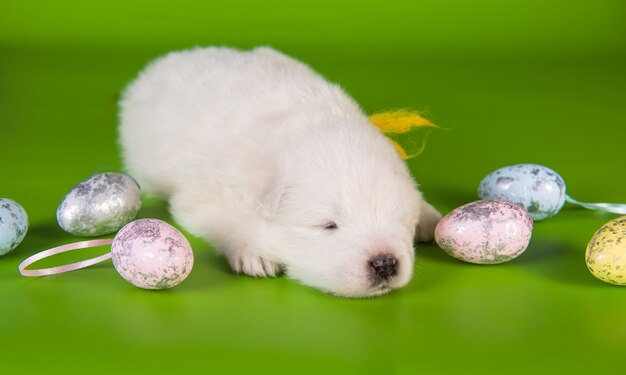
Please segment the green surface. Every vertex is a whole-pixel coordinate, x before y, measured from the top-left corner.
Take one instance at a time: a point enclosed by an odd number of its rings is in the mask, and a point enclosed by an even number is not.
[[[626,202],[624,155],[626,115],[626,5],[620,0],[570,1],[435,1],[351,3],[266,1],[255,3],[165,2],[7,1],[0,8],[0,195],[20,202],[30,215],[31,229],[21,246],[0,260],[0,372],[9,374],[14,368],[55,373],[167,372],[328,373],[623,373],[626,344],[626,289],[599,282],[585,269],[584,248],[596,229],[615,216],[566,207],[558,216],[536,224],[530,248],[515,261],[497,266],[475,266],[454,260],[433,245],[417,248],[416,276],[405,289],[371,300],[345,300],[326,295],[286,278],[259,280],[230,274],[227,263],[202,241],[190,237],[197,258],[194,270],[184,283],[170,291],[154,292],[137,289],[118,276],[110,263],[44,279],[21,278],[16,271],[20,261],[43,249],[78,240],[57,228],[55,211],[66,191],[94,172],[121,168],[116,141],[116,99],[124,85],[151,59],[171,49],[213,44],[244,47],[267,43],[305,61],[328,78],[341,84],[368,112],[407,106],[430,112],[434,122],[450,130],[433,132],[423,155],[409,163],[427,198],[444,212],[475,199],[476,186],[486,174],[504,165],[525,162],[543,163],[559,172],[567,182],[569,194],[581,200]],[[140,216],[171,220],[164,203],[146,200]],[[70,255],[53,259],[43,266],[77,259]],[[86,257],[102,252],[102,248],[81,253]]]

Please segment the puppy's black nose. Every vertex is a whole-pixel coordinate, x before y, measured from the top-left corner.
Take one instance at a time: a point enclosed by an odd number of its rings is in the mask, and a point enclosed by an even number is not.
[[[383,279],[388,279],[396,275],[397,271],[397,260],[395,257],[388,255],[380,255],[382,256],[377,256],[370,259],[369,264],[371,268],[377,276]]]

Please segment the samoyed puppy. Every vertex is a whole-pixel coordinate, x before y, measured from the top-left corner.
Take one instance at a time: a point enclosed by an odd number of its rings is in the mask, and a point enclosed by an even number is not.
[[[412,277],[414,261],[414,240],[432,241],[434,228],[441,216],[432,206],[425,202],[407,168],[388,139],[377,129],[354,101],[338,86],[328,82],[306,65],[267,47],[247,51],[210,47],[170,53],[152,62],[126,89],[121,100],[119,134],[126,168],[147,193],[168,199],[173,218],[191,233],[207,240],[226,256],[234,271],[256,277],[273,277],[283,272],[305,284],[339,296],[364,297],[377,296],[406,285]]]

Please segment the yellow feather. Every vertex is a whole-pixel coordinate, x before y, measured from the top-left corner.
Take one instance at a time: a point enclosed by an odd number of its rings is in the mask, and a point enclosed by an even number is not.
[[[374,114],[369,117],[370,121],[384,133],[394,133],[398,134],[402,133],[406,133],[415,128],[424,126],[431,127],[436,127],[436,125],[432,124],[429,120],[421,116],[416,112],[408,110],[396,110],[392,111],[384,112]]]
[[[410,158],[410,156],[406,154],[406,151],[396,142],[392,140],[391,141],[396,151],[403,160],[406,160]]]
[[[389,137],[401,158],[405,160],[417,156],[423,151],[426,138],[428,134],[427,128],[438,128],[437,126],[414,111],[403,109],[373,114],[369,118],[373,125],[380,129],[382,133]]]

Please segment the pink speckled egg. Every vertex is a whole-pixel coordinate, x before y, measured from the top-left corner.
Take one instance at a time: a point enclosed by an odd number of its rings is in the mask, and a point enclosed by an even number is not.
[[[467,262],[479,264],[496,264],[509,261],[517,257],[527,248],[530,241],[533,225],[532,219],[522,206],[506,201],[500,200],[482,200],[467,204],[457,208],[444,217],[438,224],[435,230],[435,239],[438,245],[450,255],[456,258]]]
[[[113,265],[122,277],[136,286],[145,289],[164,289],[173,287],[182,282],[192,270],[194,257],[191,246],[183,234],[169,224],[157,219],[141,219],[132,222],[123,227],[114,238],[111,249]]]

